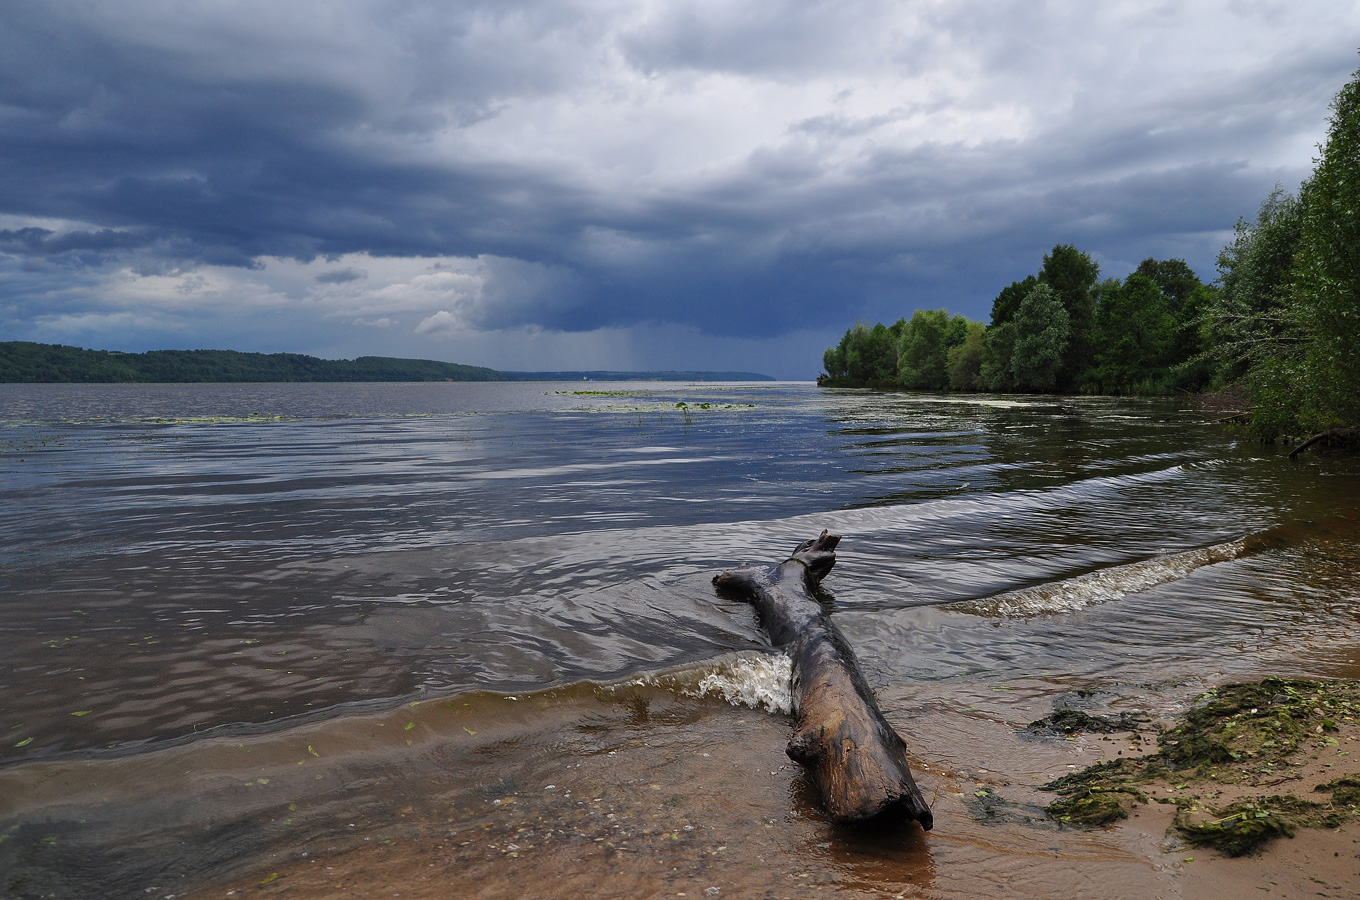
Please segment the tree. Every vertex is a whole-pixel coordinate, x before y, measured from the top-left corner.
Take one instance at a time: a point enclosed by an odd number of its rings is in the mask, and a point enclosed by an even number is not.
[[[988,390],[997,391],[1010,391],[1016,388],[1012,362],[1016,337],[1016,326],[1013,320],[986,329],[984,353],[979,375]]]
[[[837,346],[828,347],[823,356],[823,369],[832,380],[843,378],[847,375],[845,350],[847,341],[843,338]]]
[[[1091,363],[1093,356],[1090,334],[1094,324],[1094,302],[1092,293],[1099,276],[1099,265],[1087,254],[1068,244],[1060,244],[1055,246],[1044,258],[1039,280],[1052,288],[1068,317],[1069,335],[1054,386],[1062,390],[1073,390]]]
[[[934,310],[916,310],[902,332],[902,337],[898,347],[898,366],[897,377],[900,385],[913,390],[941,390],[948,386],[946,334],[950,326],[949,315],[944,309]]]
[[[1158,390],[1165,375],[1175,330],[1175,321],[1170,312],[1168,298],[1150,276],[1134,272],[1122,285],[1113,280],[1100,285],[1093,344],[1095,349],[1094,384],[1105,393],[1129,393],[1152,381]]]
[[[1038,283],[1038,277],[1031,275],[1020,281],[1014,282],[1002,290],[994,300],[991,313],[991,325],[995,327],[1012,321],[1021,302]]]
[[[949,321],[944,333],[944,345],[947,350],[952,349],[964,343],[972,325],[982,323],[973,323],[961,314],[955,314]]]
[[[1233,243],[1224,248],[1217,257],[1220,289],[1205,313],[1204,324],[1208,344],[1221,370],[1221,377],[1230,382],[1239,379],[1268,360],[1285,355],[1298,340],[1289,323],[1295,257],[1302,237],[1303,204],[1277,185],[1260,207],[1255,222],[1237,221]]]
[[[1194,272],[1183,259],[1157,260],[1153,258],[1148,258],[1141,262],[1133,274],[1146,277],[1156,284],[1166,301],[1168,311],[1174,316],[1195,290],[1203,285]]]
[[[1360,161],[1360,71],[1356,72],[1333,100],[1328,136],[1313,174],[1301,189],[1302,207],[1300,237],[1291,289],[1293,323],[1302,342],[1297,366],[1287,355],[1281,364],[1284,383],[1293,388],[1289,412],[1308,430],[1360,424]]]
[[[1167,387],[1188,391],[1202,391],[1211,384],[1217,371],[1217,364],[1211,353],[1208,333],[1204,323],[1210,311],[1218,302],[1218,287],[1200,283],[1185,299],[1173,314],[1174,330],[1169,354],[1172,367],[1167,379]]]
[[[906,320],[901,320],[890,327],[878,323],[871,327],[858,323],[848,330],[836,347],[827,349],[823,356],[823,363],[833,383],[845,386],[891,387],[896,384],[897,364],[897,344]]]
[[[1056,291],[1047,284],[1039,284],[1028,294],[1017,309],[1014,323],[1015,337],[1011,360],[1012,375],[1016,389],[1041,392],[1053,390],[1057,383],[1071,335],[1070,318]]]
[[[964,338],[958,345],[950,347],[947,351],[948,386],[953,390],[968,391],[984,390],[988,387],[982,375],[982,367],[986,352],[986,327],[981,323],[964,320],[966,325]]]

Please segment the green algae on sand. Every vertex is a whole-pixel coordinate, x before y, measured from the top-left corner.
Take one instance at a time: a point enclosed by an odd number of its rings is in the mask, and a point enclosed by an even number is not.
[[[1275,836],[1292,836],[1298,827],[1334,828],[1360,816],[1360,760],[1353,761],[1344,746],[1360,736],[1360,681],[1308,681],[1268,678],[1256,683],[1225,685],[1203,695],[1181,723],[1159,735],[1156,753],[1100,763],[1041,786],[1060,795],[1045,811],[1061,824],[1095,827],[1126,817],[1133,805],[1153,800],[1178,806],[1172,828],[1189,844],[1212,847],[1231,857],[1250,853]],[[1288,783],[1326,799],[1304,800],[1294,794],[1260,789]]]

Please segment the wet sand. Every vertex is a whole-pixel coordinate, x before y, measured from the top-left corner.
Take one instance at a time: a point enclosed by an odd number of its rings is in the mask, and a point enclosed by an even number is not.
[[[913,823],[857,830],[829,825],[800,770],[783,755],[791,719],[655,686],[577,687],[526,695],[468,694],[251,737],[213,739],[123,758],[33,764],[0,773],[0,816],[30,824],[6,837],[20,882],[7,885],[14,897],[120,896],[214,898],[257,896],[446,898],[671,897],[1193,898],[1354,896],[1360,881],[1360,829],[1352,825],[1273,841],[1256,858],[1226,859],[1209,850],[1189,848],[1167,831],[1174,808],[1156,802],[1138,806],[1123,824],[1098,829],[1059,828],[1039,808],[1055,798],[1036,785],[1099,760],[1147,751],[1152,738],[1131,741],[1127,734],[1035,739],[1021,727],[1051,710],[1067,686],[1038,678],[1004,685],[939,683],[882,692],[884,710],[909,743],[918,780],[936,815],[936,828],[927,834]],[[1333,777],[1360,769],[1348,753],[1313,760]],[[1190,697],[1183,689],[1146,697],[1173,711]],[[101,882],[102,870],[123,872],[118,883]],[[1360,739],[1349,723],[1338,745]]]
[[[1119,825],[1092,830],[1056,827],[1037,807],[1054,799],[1034,786],[1062,772],[1148,747],[1123,735],[1056,740],[1028,739],[1016,729],[1045,698],[1038,683],[1003,691],[897,691],[883,698],[895,722],[913,738],[914,770],[936,813],[936,830],[925,834],[914,823],[869,829],[843,829],[827,824],[799,770],[784,757],[788,719],[646,688],[483,701],[537,707],[513,734],[482,734],[475,713],[443,735],[428,736],[420,750],[421,772],[376,790],[386,800],[384,813],[357,824],[336,821],[340,834],[281,847],[247,874],[190,895],[196,898],[285,895],[291,897],[789,897],[1284,897],[1355,896],[1360,828],[1300,832],[1296,838],[1273,841],[1259,856],[1231,860],[1203,848],[1188,848],[1168,830],[1174,807],[1150,802]],[[459,720],[458,711],[446,708],[420,727]],[[1331,777],[1360,767],[1340,756]],[[379,728],[401,727],[399,715]]]

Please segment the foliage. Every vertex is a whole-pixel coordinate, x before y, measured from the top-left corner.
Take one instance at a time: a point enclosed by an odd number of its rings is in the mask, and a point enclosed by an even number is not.
[[[1094,305],[1093,290],[1099,278],[1099,266],[1090,256],[1071,245],[1060,244],[1044,257],[1039,279],[1053,289],[1067,314],[1069,323],[1069,337],[1057,375],[1057,386],[1064,390],[1075,390],[1095,355],[1090,335],[1094,324]]]
[[[1045,283],[1040,283],[1024,298],[1016,312],[1014,321],[1015,335],[1010,367],[1015,388],[1024,391],[1050,391],[1055,388],[1072,332],[1069,315],[1056,291]]]
[[[1159,377],[1167,367],[1176,329],[1168,297],[1152,278],[1135,272],[1124,283],[1106,282],[1101,287],[1094,331],[1095,365],[1087,380],[1104,393],[1124,393],[1130,387]]]
[[[904,328],[898,348],[898,381],[901,386],[914,390],[942,390],[948,386],[946,334],[950,325],[948,313],[944,309],[934,310],[916,310]]]
[[[879,323],[869,328],[859,322],[846,332],[837,346],[826,351],[823,362],[832,384],[844,386],[863,386],[889,388],[897,386],[898,362],[898,343],[906,324],[905,320],[900,320],[889,328]]]
[[[948,385],[951,390],[962,391],[974,391],[986,389],[987,385],[982,374],[982,368],[986,352],[986,328],[982,323],[969,321],[957,315],[951,322],[951,330],[954,322],[963,321],[965,325],[963,339],[956,345],[948,347],[947,354]]]
[[[1297,340],[1290,327],[1289,305],[1294,259],[1301,239],[1303,204],[1277,186],[1261,205],[1255,222],[1238,221],[1233,242],[1220,252],[1217,259],[1221,289],[1206,312],[1205,326],[1210,354],[1217,360],[1225,380],[1237,380],[1268,360],[1288,355]]]
[[[1302,341],[1297,369],[1286,374],[1298,377],[1298,392],[1289,409],[1306,429],[1314,431],[1360,422],[1360,367],[1355,356],[1360,349],[1360,71],[1334,98],[1328,136],[1313,174],[1302,190],[1302,226],[1292,288],[1293,316]]]
[[[1013,282],[1001,291],[993,302],[991,314],[991,326],[996,327],[1012,321],[1021,302],[1039,282],[1037,276],[1031,275],[1020,281]]]
[[[1015,384],[1011,362],[1016,336],[1016,329],[1012,320],[986,330],[984,353],[979,376],[989,390],[1002,392],[1014,390]]]
[[[890,326],[879,324],[869,327],[859,322],[848,330],[837,345],[826,350],[822,358],[826,376],[821,383],[837,387],[873,387],[885,389],[942,390],[946,389],[973,390],[982,388],[975,377],[969,382],[968,352],[980,353],[980,340],[985,326],[957,315],[951,318],[945,310],[916,310],[910,320],[902,319]],[[958,387],[951,381],[950,352],[966,346],[976,331],[970,351],[961,350]]]
[[[919,309],[891,327],[855,325],[823,358],[827,385],[839,386],[971,391],[1083,391],[1122,394],[1202,389],[1213,380],[1218,363],[1205,352],[1208,333],[1202,324],[1207,310],[1217,302],[1217,289],[1203,284],[1183,259],[1145,259],[1128,279],[1096,282],[1100,267],[1089,255],[1070,245],[1058,244],[1044,257],[1041,271],[1004,287],[993,303],[991,326],[940,310]],[[897,336],[894,374],[886,375],[890,354],[881,342],[884,333]],[[1023,314],[1025,302],[1042,288]]]
[[[1113,278],[1093,284],[1099,268],[1088,255],[1069,245],[1058,245],[1049,253],[1039,274],[1011,283],[995,300],[991,327],[940,310],[922,310],[888,328],[858,324],[823,355],[829,385],[929,390],[1056,391],[1080,390],[1118,394],[1166,392],[1171,389],[1200,390],[1213,379],[1217,364],[1204,352],[1207,334],[1202,325],[1206,310],[1217,302],[1217,289],[1203,284],[1184,261],[1147,259],[1123,282]],[[1079,320],[1088,321],[1083,340],[1073,324],[1073,309]],[[882,341],[896,334],[895,357]],[[885,374],[894,362],[896,373]]]
[[[1167,307],[1173,316],[1177,314],[1181,308],[1203,284],[1183,259],[1159,260],[1149,258],[1142,261],[1133,274],[1146,277],[1153,281],[1166,300]]]

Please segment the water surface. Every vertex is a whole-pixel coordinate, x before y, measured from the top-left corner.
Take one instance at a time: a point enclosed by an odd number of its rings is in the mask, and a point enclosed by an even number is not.
[[[473,851],[430,843],[432,830],[524,828],[516,803],[591,846],[623,816],[655,815],[646,841],[701,891],[766,857],[794,859],[824,826],[782,749],[787,718],[733,704],[782,690],[750,610],[715,596],[709,579],[725,566],[774,561],[825,527],[846,535],[830,579],[837,619],[922,767],[935,763],[938,831],[814,852],[819,891],[950,891],[927,875],[942,847],[1001,840],[952,796],[987,772],[1063,766],[1075,748],[1009,747],[1018,726],[1085,690],[1107,707],[1181,704],[1213,681],[1268,672],[1327,675],[1355,662],[1357,463],[1235,441],[1184,402],[1098,398],[952,397],[821,390],[806,384],[488,384],[390,385],[0,386],[0,832],[0,869],[19,873],[14,896],[143,896],[202,888],[377,841],[426,842],[410,859],[449,860]],[[568,877],[557,855],[541,868],[510,862],[505,839],[491,855],[463,860],[486,896],[511,896],[527,871]],[[682,825],[741,835],[756,823],[771,843],[726,864]],[[666,869],[615,861],[614,896],[673,894]],[[1012,829],[1002,842],[1021,858],[1031,838],[1074,860],[1084,852],[1056,838]],[[747,800],[737,801],[695,736],[722,744]],[[542,800],[569,760],[586,768],[571,803]],[[614,821],[577,809],[612,791]],[[867,875],[839,852],[891,859]]]

